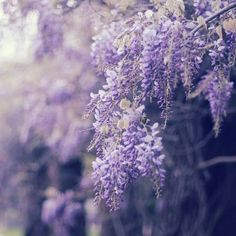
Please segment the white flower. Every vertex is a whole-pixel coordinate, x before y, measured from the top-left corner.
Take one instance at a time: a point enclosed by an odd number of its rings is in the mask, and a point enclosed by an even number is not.
[[[147,10],[145,13],[146,18],[148,19],[152,18],[153,14],[154,14],[152,10]]]
[[[117,126],[119,129],[127,129],[129,126],[129,120],[126,118],[124,118],[119,120],[118,119]]]
[[[109,130],[109,129],[108,125],[105,125],[100,128],[100,132],[103,134],[108,134]]]
[[[121,109],[126,110],[129,108],[130,108],[131,102],[127,99],[126,98],[121,100],[119,105]]]

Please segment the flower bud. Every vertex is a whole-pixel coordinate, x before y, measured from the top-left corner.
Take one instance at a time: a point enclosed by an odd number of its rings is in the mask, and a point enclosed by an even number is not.
[[[127,119],[120,119],[117,124],[117,127],[120,129],[128,129],[129,125],[129,120]]]
[[[129,108],[130,108],[131,102],[127,99],[126,98],[121,100],[119,105],[121,109],[125,110]]]

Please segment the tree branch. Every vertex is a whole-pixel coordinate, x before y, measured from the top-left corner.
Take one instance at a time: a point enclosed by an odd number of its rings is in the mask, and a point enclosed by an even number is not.
[[[236,8],[236,3],[233,3],[228,6],[222,9],[211,16],[205,19],[206,24],[210,23],[211,21],[225,13],[235,8]],[[198,31],[205,25],[202,24],[200,25],[199,25],[190,32],[190,35],[193,35]]]
[[[236,156],[218,156],[220,157],[216,157],[207,161],[201,162],[198,167],[198,169],[203,169],[219,164],[233,163],[236,162]]]

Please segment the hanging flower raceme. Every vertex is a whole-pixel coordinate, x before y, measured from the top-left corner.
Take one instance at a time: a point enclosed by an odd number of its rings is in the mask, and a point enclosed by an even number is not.
[[[85,27],[89,27],[90,22],[86,17],[82,17],[85,9],[87,7],[86,3],[76,10],[76,17],[69,16],[61,13],[48,2],[43,4],[44,10],[40,11],[38,20],[39,34],[35,63],[29,67],[30,76],[34,79],[25,85],[24,102],[24,123],[22,126],[21,139],[24,143],[30,141],[32,135],[39,137],[49,147],[52,154],[58,157],[59,161],[65,163],[81,155],[86,149],[86,144],[90,136],[91,120],[85,120],[83,117],[86,106],[89,100],[89,94],[96,84],[95,76],[92,71],[89,54],[89,41],[85,40],[86,37],[90,38],[90,31],[83,34],[83,36],[78,37],[77,32]],[[80,21],[76,20],[79,15]],[[25,77],[29,76],[26,72]]]
[[[145,12],[139,12],[125,21],[117,21],[104,28],[101,33],[95,36],[92,48],[92,55],[94,63],[100,74],[103,73],[107,82],[97,94],[91,94],[91,101],[88,107],[90,113],[94,113],[95,119],[94,125],[95,131],[94,139],[91,143],[90,148],[96,147],[99,155],[94,163],[94,177],[97,199],[104,199],[112,209],[118,208],[127,184],[139,176],[148,176],[153,182],[156,189],[162,188],[164,178],[162,144],[158,131],[157,124],[151,125],[150,121],[144,123],[142,117],[145,117],[145,105],[152,101],[157,101],[158,107],[162,110],[163,126],[166,126],[174,96],[175,91],[181,83],[186,92],[188,98],[198,96],[202,93],[209,102],[213,120],[215,124],[214,128],[217,133],[231,95],[233,83],[229,81],[230,70],[235,64],[235,11],[226,11],[218,23],[214,19],[209,22],[204,18],[216,13],[233,1],[224,1],[214,4],[207,1],[194,1],[191,19],[185,15],[185,2],[181,0],[176,1],[168,0],[164,1],[151,1],[156,6],[155,11],[150,9]],[[202,66],[207,59],[210,63],[203,73]],[[191,93],[196,85],[196,91]],[[202,84],[207,86],[202,89]],[[203,32],[199,35],[198,30]]]
[[[63,44],[63,36],[64,38],[63,31],[62,16],[57,14],[52,11],[51,12],[49,11],[47,12],[48,9],[45,9],[46,12],[42,11],[39,16],[38,24],[38,28],[40,33],[40,40],[39,45],[36,51],[36,56],[37,58],[41,58],[45,55],[50,55],[54,54],[57,50],[61,49]]]
[[[78,224],[78,221],[84,213],[84,210],[82,204],[77,200],[76,199],[75,193],[71,191],[67,191],[69,192],[59,194],[58,196],[49,199],[44,202],[42,210],[42,220],[47,224],[57,226],[54,228],[58,231],[53,233],[57,234],[55,235],[62,236],[69,236],[70,234],[70,230]]]
[[[124,112],[122,116],[118,115],[116,132],[116,135],[109,131],[106,134],[101,145],[98,149],[98,156],[93,164],[93,177],[95,185],[96,195],[96,200],[99,201],[103,199],[112,210],[117,209],[120,205],[125,190],[130,182],[141,176],[147,176],[153,181],[155,189],[158,193],[164,182],[164,175],[163,162],[164,156],[162,153],[162,142],[159,133],[159,128],[157,123],[151,126],[147,122],[145,123],[140,122],[144,115],[143,111],[144,107],[142,106],[135,109],[129,108]],[[129,104],[127,101],[122,101],[122,105],[125,107]]]
[[[217,135],[218,135],[221,123],[223,118],[226,114],[227,106],[230,99],[233,88],[233,82],[230,82],[229,77],[229,71],[225,70],[217,69],[219,70],[211,71],[209,72],[200,83],[198,89],[203,93],[205,97],[208,101],[210,105],[211,114],[214,121],[214,130],[216,134]]]

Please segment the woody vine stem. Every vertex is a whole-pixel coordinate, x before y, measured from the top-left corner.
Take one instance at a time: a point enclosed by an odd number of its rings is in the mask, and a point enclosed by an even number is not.
[[[227,12],[235,8],[236,8],[236,3],[233,3],[217,12],[211,16],[205,19],[205,23],[207,24],[211,22],[213,20]],[[199,31],[203,26],[203,24],[201,24],[199,25],[191,31],[190,35],[193,35]]]

